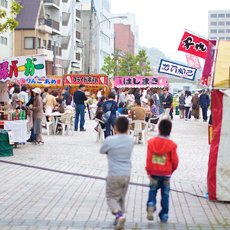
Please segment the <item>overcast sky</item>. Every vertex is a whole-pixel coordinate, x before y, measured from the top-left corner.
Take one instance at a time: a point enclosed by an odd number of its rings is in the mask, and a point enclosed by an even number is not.
[[[139,26],[139,45],[149,47],[147,48],[153,47],[157,48],[166,53],[166,55],[174,60],[178,60],[186,62],[185,55],[183,52],[177,50],[181,38],[185,29],[189,30],[206,38],[208,38],[208,10],[230,10],[230,0],[194,0],[190,1],[184,0],[111,0],[111,12],[116,14],[129,12],[136,14],[137,25]]]

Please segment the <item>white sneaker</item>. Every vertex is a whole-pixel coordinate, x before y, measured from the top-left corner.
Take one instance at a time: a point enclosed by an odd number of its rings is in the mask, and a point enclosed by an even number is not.
[[[155,210],[154,211],[154,207],[150,206],[149,205],[147,212],[147,219],[151,221],[154,219],[153,214]]]
[[[122,215],[124,216],[119,217],[117,226],[113,229],[116,230],[120,230],[124,229],[124,224],[126,220],[126,218],[124,214]]]

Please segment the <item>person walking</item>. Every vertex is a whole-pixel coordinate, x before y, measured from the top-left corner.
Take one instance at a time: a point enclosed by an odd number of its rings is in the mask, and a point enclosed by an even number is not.
[[[75,120],[75,131],[78,131],[79,115],[80,117],[80,131],[87,131],[84,129],[85,119],[85,106],[84,102],[88,100],[88,99],[85,95],[85,86],[84,84],[80,84],[79,88],[76,92],[75,90],[74,97],[75,109],[76,113]]]
[[[210,100],[208,94],[207,96],[206,92],[204,88],[202,91],[202,94],[200,95],[200,99],[199,103],[200,101],[200,106],[202,109],[203,121],[206,122],[207,122],[207,110],[210,104]]]
[[[182,91],[180,96],[179,97],[179,107],[180,115],[180,119],[183,119],[184,117],[185,103],[185,95],[184,91]]]
[[[171,105],[173,100],[171,94],[168,93],[168,89],[166,87],[163,91],[162,105],[163,105],[165,112],[165,118],[170,120],[171,116],[170,118]]]
[[[191,101],[192,99],[191,92],[189,91],[186,92],[185,103],[185,111],[186,109],[185,114],[185,120],[188,121],[186,120],[191,118]]]
[[[108,174],[106,182],[106,197],[107,203],[111,212],[115,216],[114,225],[116,230],[124,229],[124,224],[126,220],[125,213],[125,197],[128,190],[129,183],[130,179],[131,169],[131,156],[134,145],[134,141],[130,135],[128,135],[129,123],[128,119],[124,117],[120,117],[116,120],[114,130],[115,128],[116,135],[108,137],[102,145],[100,149],[100,153],[107,155],[108,161]]]
[[[199,104],[199,95],[198,97],[199,93],[197,92],[196,91],[194,96],[193,96],[191,101],[192,105],[192,116],[194,116],[195,122],[198,118],[199,120],[199,109],[200,111]]]
[[[40,95],[41,94],[41,90],[40,88],[36,88],[32,90],[34,98],[33,99],[33,105],[31,109],[33,113],[33,130],[34,134],[36,134],[37,141],[35,141],[37,145],[38,144],[44,144],[43,138],[42,135],[42,128],[41,124],[43,112],[43,103],[42,99]]]
[[[63,100],[66,106],[70,105],[71,101],[70,100],[70,93],[68,89],[68,87],[65,88],[65,93],[63,95]]]
[[[111,124],[114,127],[115,122],[116,118],[116,111],[118,110],[118,106],[116,101],[115,100],[115,94],[114,92],[110,92],[108,96],[108,100],[104,102],[103,107],[103,109],[104,113],[108,113],[106,112],[111,111],[111,114],[108,120],[105,124],[106,128],[106,133],[105,137],[107,137],[111,135]]]

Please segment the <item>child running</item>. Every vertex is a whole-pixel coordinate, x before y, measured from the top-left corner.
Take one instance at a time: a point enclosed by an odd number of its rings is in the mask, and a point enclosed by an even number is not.
[[[117,135],[107,137],[100,150],[100,153],[104,153],[108,155],[108,172],[106,188],[106,195],[107,203],[113,215],[117,216],[114,221],[115,228],[116,230],[123,229],[126,218],[125,217],[125,197],[127,192],[130,179],[131,169],[131,155],[134,144],[134,140],[131,136],[127,134],[129,125],[128,119],[124,117],[119,117],[115,122],[114,128]]]
[[[167,222],[168,219],[169,205],[170,179],[171,175],[177,168],[178,164],[177,145],[173,141],[169,139],[170,131],[171,133],[172,123],[167,119],[165,119],[160,122],[159,127],[159,134],[157,137],[149,139],[148,142],[147,152],[146,169],[147,173],[150,180],[150,186],[149,197],[147,203],[147,220],[153,220],[153,214],[156,210],[156,200],[157,190],[161,188],[161,205],[162,209],[159,213],[159,217],[162,222]]]

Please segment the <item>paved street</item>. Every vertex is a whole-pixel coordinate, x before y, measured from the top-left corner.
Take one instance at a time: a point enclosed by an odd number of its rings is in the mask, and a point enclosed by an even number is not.
[[[55,172],[5,163],[0,163],[1,174],[0,179],[0,229],[30,229],[47,229],[52,230],[57,229],[62,230],[69,229],[112,229],[112,223],[113,217],[108,210],[105,198],[105,180],[83,177],[87,175],[105,178],[107,173],[107,157],[99,154],[100,144],[96,142],[95,122],[87,120],[85,127],[88,132],[75,132],[67,136],[54,135],[46,136],[46,129],[43,129],[45,145],[41,146],[35,146],[31,144],[27,144],[14,150],[14,156],[2,158],[0,160],[15,162],[40,167],[62,171],[62,172]],[[177,191],[171,191],[169,220],[167,224],[161,224],[158,217],[160,196],[158,199],[158,204],[153,223],[146,220],[146,204],[148,193],[148,188],[142,185],[147,185],[148,181],[145,170],[146,146],[142,145],[135,145],[132,158],[133,164],[131,182],[139,183],[140,185],[130,185],[127,195],[127,218],[126,229],[205,229],[230,229],[230,203],[214,202],[182,192],[188,192],[200,196],[204,196],[207,190],[206,179],[209,150],[207,131],[207,123],[181,120],[176,115],[173,121],[172,139],[178,144],[179,167],[172,177],[171,188]],[[148,138],[158,135],[156,131],[149,133]],[[64,172],[78,173],[83,175],[64,174]]]

